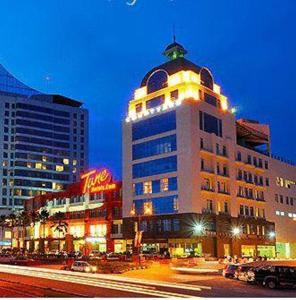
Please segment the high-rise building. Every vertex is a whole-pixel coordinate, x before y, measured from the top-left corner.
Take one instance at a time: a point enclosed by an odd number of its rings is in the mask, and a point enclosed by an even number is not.
[[[123,213],[124,235],[127,241],[135,238],[135,230],[142,231],[142,243],[144,250],[170,251],[174,256],[189,253],[218,256],[233,255],[263,255],[270,256],[291,254],[296,245],[294,214],[296,210],[295,182],[296,178],[295,167],[273,158],[270,152],[270,135],[269,126],[255,121],[243,119],[237,120],[227,98],[216,83],[210,70],[199,66],[184,58],[186,51],[182,45],[175,42],[166,48],[164,54],[170,60],[152,69],[143,78],[140,88],[136,89],[134,97],[129,103],[127,117],[123,124]],[[279,242],[276,248],[276,238]]]
[[[82,107],[81,102],[59,95],[45,94],[28,87],[10,74],[4,67],[0,65],[0,183],[0,206],[1,214],[9,210],[22,208],[24,200],[40,194],[62,190],[64,186],[78,180],[81,170],[87,169],[88,161],[88,111]]]

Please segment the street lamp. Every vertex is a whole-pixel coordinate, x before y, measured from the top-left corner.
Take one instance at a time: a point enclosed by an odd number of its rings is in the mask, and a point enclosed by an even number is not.
[[[201,234],[204,230],[205,229],[203,224],[199,223],[196,223],[194,226],[194,232],[198,234]]]
[[[274,231],[270,231],[272,232],[269,232],[269,238],[273,239],[274,237],[275,239],[276,233]]]
[[[238,227],[233,227],[232,229],[232,233],[234,236],[238,236],[241,232],[240,228]]]

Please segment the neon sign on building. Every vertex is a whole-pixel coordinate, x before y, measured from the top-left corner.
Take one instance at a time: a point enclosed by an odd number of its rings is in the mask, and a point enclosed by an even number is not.
[[[97,193],[103,191],[113,190],[116,188],[116,184],[112,182],[112,175],[109,170],[108,171],[105,167],[104,169],[96,170],[92,170],[86,173],[81,176],[82,184],[82,193]]]

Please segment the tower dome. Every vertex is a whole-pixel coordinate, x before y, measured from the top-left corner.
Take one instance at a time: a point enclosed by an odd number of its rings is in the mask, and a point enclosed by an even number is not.
[[[187,50],[180,44],[176,42],[175,37],[173,43],[169,44],[166,48],[163,54],[171,60],[172,60],[176,59],[180,57],[184,57],[187,53]]]

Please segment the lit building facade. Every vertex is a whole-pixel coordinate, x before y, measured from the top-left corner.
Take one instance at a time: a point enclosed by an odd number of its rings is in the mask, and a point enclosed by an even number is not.
[[[8,210],[22,209],[24,200],[48,192],[62,190],[64,186],[79,179],[80,171],[87,168],[88,162],[88,111],[82,107],[82,103],[64,96],[44,94],[26,86],[15,78],[0,65],[0,183],[0,214],[7,213]]]
[[[49,219],[44,223],[39,220],[27,226],[23,237],[21,231],[15,230],[12,243],[14,247],[26,248],[27,251],[41,251],[64,250],[68,252],[75,251],[80,251],[85,254],[89,254],[91,250],[98,250],[101,252],[123,252],[125,249],[125,243],[122,239],[121,227],[122,225],[122,196],[121,194],[122,186],[121,182],[113,180],[110,172],[106,169],[92,170],[82,175],[80,182],[70,185],[63,191],[37,196],[25,201],[25,210],[30,216],[34,210],[40,212],[44,209],[49,212]],[[57,220],[57,212],[59,216]]]
[[[129,104],[127,116],[123,123],[123,210],[124,236],[131,245],[138,223],[142,234],[142,246],[146,249],[153,248],[160,251],[169,251],[174,255],[182,255],[186,252],[194,252],[199,255],[209,255],[220,257],[227,255],[264,255],[272,257],[276,255],[276,239],[282,243],[277,246],[289,248],[296,240],[295,231],[296,227],[293,215],[293,205],[296,205],[295,184],[287,188],[277,185],[277,176],[295,183],[295,167],[277,160],[270,153],[270,137],[269,126],[250,120],[236,120],[227,98],[222,94],[220,86],[216,84],[210,71],[206,68],[200,67],[184,58],[186,50],[176,42],[167,47],[165,54],[170,61],[154,68],[146,74]],[[274,199],[276,194],[289,198],[289,206],[285,207]],[[287,223],[281,215],[284,210]]]

